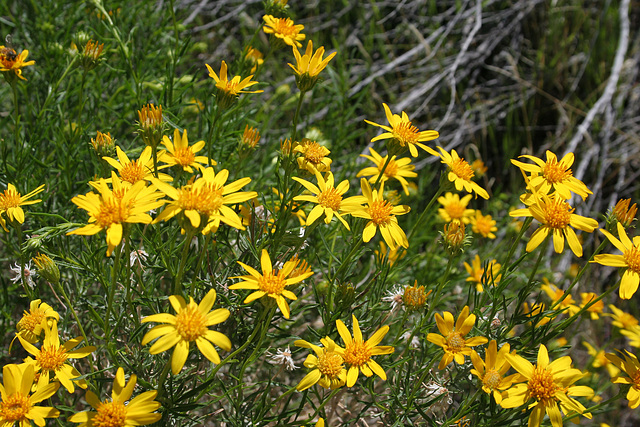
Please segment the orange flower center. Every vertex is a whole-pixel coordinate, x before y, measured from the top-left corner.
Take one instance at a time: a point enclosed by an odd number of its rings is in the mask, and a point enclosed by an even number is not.
[[[414,310],[421,308],[426,304],[426,300],[427,296],[424,289],[424,286],[416,287],[418,286],[407,286],[402,296],[402,301],[405,306],[409,309]]]
[[[460,332],[456,331],[453,331],[448,334],[447,338],[447,342],[449,349],[449,351],[453,353],[457,353],[463,350],[466,346],[466,342],[464,338]]]
[[[102,201],[99,211],[96,216],[96,224],[104,228],[108,227],[112,224],[125,222],[129,215],[131,202],[128,204],[123,204],[120,197],[119,199],[114,192],[114,197],[112,197]]]
[[[398,172],[398,166],[395,160],[392,159],[387,166],[384,171],[384,174],[388,177],[395,177]],[[380,171],[386,160],[387,159],[382,159],[381,163],[378,166],[378,170]]]
[[[482,381],[485,386],[492,390],[497,388],[501,380],[502,379],[500,374],[494,369],[491,369],[487,371],[483,377]]]
[[[54,371],[58,371],[64,364],[67,359],[67,353],[64,347],[43,346],[40,351],[36,358],[37,364],[44,370]]]
[[[533,374],[528,383],[528,390],[531,396],[532,397],[537,400],[545,400],[553,397],[555,393],[559,388],[555,383],[552,373],[545,369],[540,368],[536,366]]]
[[[208,216],[210,216],[218,212],[223,203],[222,193],[224,188],[209,184],[194,190],[192,187],[184,187],[179,190],[178,204],[182,210],[195,210]]]
[[[630,328],[635,326],[638,325],[638,320],[633,316],[628,313],[624,313],[619,316],[616,316],[615,319],[619,321],[623,326],[625,328]]]
[[[371,350],[364,342],[360,341],[354,339],[351,343],[347,344],[345,349],[344,356],[344,361],[352,366],[360,366],[365,364],[370,361],[371,354]]]
[[[466,206],[461,203],[457,201],[452,201],[445,206],[445,210],[449,216],[453,219],[459,219],[463,218],[465,210],[466,210]]]
[[[633,383],[632,387],[637,390],[640,390],[640,371],[637,371],[635,375],[632,378]],[[607,361],[608,363],[608,360]]]
[[[304,154],[305,160],[312,163],[316,165],[322,162],[327,153],[326,148],[315,142],[308,143],[305,147]]]
[[[322,192],[318,196],[318,202],[322,207],[331,209],[334,211],[338,211],[340,208],[342,197],[340,193],[334,188],[328,188]]]
[[[138,161],[134,161],[124,165],[120,171],[120,176],[122,180],[134,184],[141,180],[143,180],[146,174],[146,171],[142,164]]]
[[[161,126],[163,123],[162,106],[156,106],[152,104],[148,104],[138,111],[139,123],[142,127],[147,129]]]
[[[635,273],[640,273],[640,250],[637,246],[633,246],[628,250],[624,252],[624,259],[628,266],[628,269]]]
[[[481,235],[485,236],[486,238],[492,231],[493,226],[493,221],[484,216],[480,216],[476,218],[475,223],[475,227]]]
[[[17,325],[19,330],[25,330],[30,332],[34,332],[37,327],[41,326],[42,322],[45,318],[45,314],[43,310],[38,308],[30,312],[24,311],[24,315]]]
[[[404,121],[395,125],[392,132],[396,141],[397,139],[402,147],[408,144],[414,144],[418,142],[419,136],[419,131],[417,127],[413,125],[410,121]]]
[[[197,306],[192,304],[180,310],[176,317],[175,327],[177,332],[184,341],[195,341],[206,333],[207,329],[205,316],[201,313]]]
[[[261,290],[269,294],[280,295],[286,286],[286,282],[283,276],[280,275],[279,272],[268,272],[263,274],[258,280],[258,284]]]
[[[543,175],[549,182],[553,184],[562,182],[568,179],[572,176],[572,171],[565,166],[561,163],[558,163],[557,159],[549,159],[542,168]]]
[[[188,166],[193,164],[195,160],[195,155],[191,149],[191,147],[181,148],[176,150],[173,154],[176,163],[182,166]]]
[[[389,201],[385,200],[375,200],[368,209],[368,212],[371,217],[372,221],[378,226],[387,224],[390,220],[393,206]]]
[[[453,160],[449,166],[451,171],[457,176],[462,179],[466,181],[470,181],[474,176],[474,172],[473,170],[467,161],[461,158]]]
[[[16,421],[24,420],[28,423],[26,420],[26,416],[31,408],[31,405],[28,397],[18,391],[6,397],[0,404],[0,418],[6,423],[8,422],[11,426]]]
[[[0,195],[0,211],[20,206],[20,201],[21,197],[19,193],[15,191],[7,189]]]
[[[124,427],[126,424],[126,418],[127,410],[124,404],[120,402],[115,402],[102,402],[97,409],[97,413],[91,420],[91,425],[95,427]]]
[[[299,32],[296,28],[293,21],[290,19],[279,18],[275,20],[273,28],[276,34],[286,37],[293,37],[297,36]]]
[[[555,200],[544,205],[543,210],[543,216],[545,220],[545,224],[550,228],[557,229],[564,229],[570,224],[571,215],[574,210],[570,208],[569,204],[561,200]]]
[[[339,354],[333,351],[328,351],[324,348],[322,355],[319,356],[317,366],[321,373],[331,378],[334,378],[338,376],[343,368],[343,357]]]

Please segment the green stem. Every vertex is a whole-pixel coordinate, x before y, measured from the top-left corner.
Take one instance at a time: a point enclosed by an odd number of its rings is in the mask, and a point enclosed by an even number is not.
[[[432,207],[436,201],[439,196],[444,192],[445,188],[443,185],[440,185],[438,189],[428,204],[422,212],[415,223],[407,236],[407,240],[410,241],[419,226],[423,220],[426,214]]]
[[[373,186],[373,188],[376,188],[380,182],[382,178],[387,167],[392,159],[392,157],[389,153],[385,162]]]
[[[205,238],[204,248],[200,248],[200,254],[198,258],[195,266],[194,275],[190,288],[190,294],[192,295],[194,294],[195,284],[198,276],[200,272],[203,260],[208,250],[209,245],[211,240],[212,233],[208,233]]]
[[[219,126],[220,118],[222,114],[222,109],[217,105],[215,114],[211,123],[207,140],[208,150],[208,164],[210,167],[214,165],[212,164],[213,160],[213,143],[214,129],[215,131],[215,139],[217,140],[219,135],[219,131],[218,131],[221,126]]]
[[[275,312],[276,307],[272,307],[268,310],[268,314],[266,318],[261,320],[260,324],[262,325],[260,336],[256,345],[249,357],[245,359],[241,366],[239,373],[237,377],[239,381],[242,381],[243,376],[245,370],[247,366],[254,358],[254,357],[261,347],[267,332],[271,324],[271,320]],[[239,401],[243,401],[243,387],[238,387],[238,397]],[[267,310],[265,307],[265,313]]]
[[[524,222],[521,228],[517,237],[512,244],[507,255],[503,264],[503,269],[506,271],[510,270],[510,262],[515,250],[532,221],[534,217],[527,217]]]
[[[157,144],[151,145],[152,151],[153,164],[154,168],[153,173],[155,178],[158,178],[158,163],[157,148]]]
[[[87,72],[86,70],[83,70],[81,81],[79,96],[78,111],[76,117],[76,128],[80,130],[80,125],[81,115],[83,110],[84,96],[84,88],[86,80],[86,76]],[[75,130],[74,133],[75,135]]]
[[[25,260],[24,255],[22,249],[23,242],[23,238],[22,225],[15,220],[13,220],[9,223],[16,229],[18,236],[18,248],[17,246],[19,256],[20,270],[21,282],[25,291],[26,296],[30,301],[34,299],[31,290],[28,285],[24,271],[25,265]]]
[[[525,289],[529,289],[530,286],[533,282],[536,273],[538,269],[547,247],[548,243],[548,238],[543,246],[542,246],[530,275],[526,287],[525,285]]]
[[[157,391],[158,393],[157,398],[158,400],[163,396],[165,392],[164,385],[168,376],[171,364],[171,357],[170,357],[165,364],[163,370],[160,375],[160,379],[158,383]]]
[[[71,311],[77,325],[81,333],[85,343],[87,346],[89,343],[86,333],[74,308],[66,292],[62,283],[58,281],[57,287],[59,292],[62,296],[66,304]],[[94,368],[92,359],[90,357],[88,358],[90,366],[92,372],[94,372]]]
[[[292,134],[291,141],[292,147],[296,140],[297,132],[297,127],[300,113],[304,97],[306,91],[301,91],[300,93],[298,102],[296,110],[294,115],[292,127]]]
[[[110,323],[114,297],[117,286],[118,271],[120,266],[121,255],[122,249],[122,243],[115,248],[116,252],[112,272],[112,280],[111,287],[108,291],[108,302],[106,316],[105,320],[106,332],[106,341],[108,341],[111,336],[112,329]]]
[[[311,418],[315,418],[331,399],[338,393],[343,389],[341,388],[337,388],[331,392],[323,401],[318,407],[316,410],[314,414]]]
[[[430,318],[434,308],[437,305],[440,295],[446,284],[452,268],[454,260],[457,259],[457,256],[450,256],[446,268],[445,273],[441,281],[438,285],[433,295],[431,304],[429,306],[426,317],[428,319]]]
[[[187,233],[186,231],[185,236],[185,240],[183,244],[183,248],[179,267],[178,272],[175,278],[174,287],[174,295],[181,295],[182,291],[182,280],[191,242],[197,230],[192,227],[188,227]]]

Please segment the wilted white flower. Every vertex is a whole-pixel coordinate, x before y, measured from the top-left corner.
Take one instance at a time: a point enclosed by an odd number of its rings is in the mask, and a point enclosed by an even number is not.
[[[276,355],[272,355],[269,353],[270,357],[269,362],[273,364],[283,365],[287,370],[293,370],[299,368],[295,364],[292,358],[292,354],[288,345],[286,350],[277,349]]]
[[[391,308],[392,312],[394,311],[403,304],[404,287],[398,285],[393,289],[387,292],[387,296],[383,297],[382,301],[391,303]]]
[[[36,269],[32,267],[31,262],[24,266],[24,276],[26,283],[30,288],[34,288],[35,286],[33,279],[36,275]],[[11,277],[11,282],[15,283],[21,280],[22,278],[20,270],[20,266],[15,262],[14,266],[10,266],[10,270],[14,277]]]
[[[432,379],[427,384],[423,384],[426,390],[426,397],[430,400],[434,400],[439,396],[444,395],[444,396],[431,405],[428,409],[428,413],[434,414],[437,412],[443,414],[452,403],[452,399],[449,392],[448,388],[443,384],[441,384],[437,381]]]
[[[130,265],[134,266],[133,265],[137,262],[140,265],[142,265],[142,262],[147,260],[148,256],[148,253],[143,249],[139,249],[141,250],[135,250],[130,253]]]
[[[420,346],[420,342],[417,336],[414,335],[411,339],[411,341],[410,346],[413,348],[419,348]],[[402,335],[402,339],[407,340],[411,337],[411,333],[409,330]]]

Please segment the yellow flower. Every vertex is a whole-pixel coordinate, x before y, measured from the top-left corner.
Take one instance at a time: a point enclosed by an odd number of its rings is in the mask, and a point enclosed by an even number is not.
[[[230,314],[229,310],[225,309],[211,310],[216,300],[216,291],[212,288],[197,305],[191,296],[188,305],[182,296],[174,295],[169,297],[170,304],[176,312],[176,316],[166,313],[161,313],[148,316],[142,319],[142,323],[153,322],[163,324],[155,326],[145,334],[142,340],[143,346],[157,339],[149,350],[149,354],[156,354],[166,351],[175,346],[171,359],[171,367],[174,375],[178,374],[186,362],[189,352],[190,344],[194,342],[199,350],[207,359],[216,364],[220,364],[220,358],[213,344],[227,351],[231,349],[231,341],[222,333],[209,329],[209,327],[226,321]]]
[[[495,286],[500,281],[501,277],[499,273],[501,266],[495,259],[489,262],[486,267],[483,267],[479,256],[476,254],[471,266],[466,262],[464,262],[464,266],[469,276],[469,277],[465,280],[476,284],[476,288],[478,292],[483,292],[483,283]]]
[[[546,276],[543,280],[544,284],[540,288],[545,292],[554,304],[561,300],[566,292],[560,289],[554,284],[550,283]],[[571,316],[578,312],[580,308],[574,303],[576,302],[570,294],[563,299],[558,308],[560,310],[565,310]]]
[[[108,155],[112,155],[115,149],[115,141],[108,131],[106,134],[98,131],[96,133],[96,138],[91,138],[91,144],[94,150],[99,157],[107,156]]]
[[[613,217],[619,222],[626,228],[630,226],[635,220],[636,215],[638,210],[636,202],[630,206],[630,199],[620,199],[616,204],[612,210]]]
[[[312,141],[304,137],[301,142],[293,148],[293,152],[302,154],[302,156],[297,158],[297,162],[300,169],[306,170],[313,174],[317,171],[322,172],[329,171],[332,160],[327,156],[331,153],[327,148],[319,144],[315,141]]]
[[[337,52],[335,52],[323,59],[325,48],[322,46],[313,53],[313,42],[309,40],[305,53],[301,56],[297,47],[293,45],[293,51],[296,61],[296,65],[288,64],[293,70],[296,75],[296,82],[299,89],[304,92],[312,89],[317,82],[319,73],[325,68]]]
[[[161,105],[148,104],[137,111],[139,119],[137,123],[138,127],[137,132],[141,137],[145,144],[155,149],[162,139],[165,125]]]
[[[273,36],[290,46],[302,47],[302,44],[298,41],[304,40],[306,36],[300,32],[304,29],[304,25],[295,25],[293,20],[289,18],[277,18],[271,15],[264,15],[263,19],[265,23],[262,30],[267,34],[273,34]]]
[[[120,147],[116,147],[116,151],[118,160],[110,157],[102,157],[108,164],[117,170],[121,180],[133,184],[139,181],[152,181],[154,166],[152,156],[152,147],[145,147],[138,160],[131,161],[124,151]],[[165,174],[159,174],[159,179],[163,181],[172,181],[172,177]],[[160,155],[162,158],[164,151]]]
[[[472,196],[469,194],[460,199],[459,195],[448,192],[444,196],[440,196],[437,200],[443,207],[438,209],[439,216],[446,222],[450,222],[454,220],[459,220],[466,224],[469,224],[471,216],[476,212],[472,209],[467,209],[467,206]]]
[[[605,367],[610,377],[615,377],[620,373],[620,369],[613,364],[606,356],[605,351],[602,349],[598,351],[590,344],[584,340],[582,343],[587,349],[588,353],[593,359],[591,365],[595,368]]]
[[[344,180],[336,187],[334,187],[334,177],[331,172],[327,172],[326,179],[318,171],[315,174],[319,186],[317,186],[305,180],[295,177],[292,178],[302,185],[314,195],[303,195],[294,197],[294,201],[304,201],[316,204],[307,217],[305,226],[309,226],[324,215],[324,223],[329,224],[334,216],[349,230],[349,226],[342,215],[351,213],[355,210],[359,209],[365,200],[363,196],[355,196],[347,198],[342,198],[349,188],[349,184],[348,180]]]
[[[479,210],[475,210],[475,216],[470,217],[473,232],[481,235],[486,238],[493,239],[497,238],[494,232],[498,230],[496,226],[496,221],[492,219],[491,215],[484,216]]]
[[[599,229],[616,248],[622,252],[622,255],[606,254],[596,255],[593,261],[602,265],[617,267],[626,267],[620,283],[619,295],[623,299],[630,299],[636,292],[640,283],[640,236],[635,236],[632,241],[627,234],[622,224],[618,222],[617,227],[619,239],[604,229]]]
[[[612,324],[617,327],[622,329],[626,329],[634,327],[638,325],[639,323],[637,319],[634,316],[619,309],[615,305],[611,304],[608,307],[612,310],[613,314],[606,313],[605,315],[613,318]]]
[[[67,235],[94,235],[104,229],[106,230],[106,241],[108,245],[107,256],[110,256],[114,248],[120,244],[123,236],[123,226],[127,223],[140,223],[147,224],[151,223],[152,219],[147,212],[163,205],[165,200],[157,200],[163,195],[151,187],[147,187],[145,181],[139,181],[133,185],[123,183],[113,171],[111,181],[112,179],[113,190],[110,189],[104,179],[92,184],[99,194],[92,192],[74,197],[72,202],[88,212],[90,216],[88,225],[68,232]]]
[[[344,364],[344,350],[328,337],[320,340],[323,346],[323,348],[303,340],[296,340],[293,344],[299,347],[312,349],[317,355],[309,354],[304,362],[304,366],[312,370],[302,379],[296,388],[299,392],[311,387],[317,383],[324,388],[333,389],[339,388],[346,383],[347,373]]]
[[[39,349],[19,335],[17,335],[22,345],[26,351],[34,356],[35,360],[31,359],[27,359],[26,364],[32,364],[35,368],[35,372],[40,374],[38,382],[38,388],[49,383],[50,377],[53,374],[55,380],[57,380],[71,393],[75,391],[74,383],[82,388],[86,388],[88,383],[83,379],[78,379],[81,374],[72,366],[66,363],[68,359],[77,359],[86,357],[96,350],[96,346],[88,346],[73,350],[83,339],[83,337],[77,337],[68,341],[61,345],[58,333],[57,322],[54,321],[51,327],[47,326],[44,327],[45,337],[41,348]]]
[[[481,177],[486,173],[488,169],[485,165],[483,161],[479,159],[475,159],[470,165],[476,177],[480,178]]]
[[[250,46],[246,46],[244,52],[244,59],[252,65],[250,72],[253,74],[257,71],[258,67],[264,63],[264,57],[262,53],[258,50]]]
[[[377,232],[378,228],[384,240],[391,250],[395,250],[399,245],[407,249],[409,244],[406,235],[399,225],[397,219],[396,215],[404,215],[410,211],[410,207],[406,205],[395,206],[390,202],[384,198],[384,184],[381,185],[379,190],[372,190],[366,179],[362,178],[361,183],[362,192],[368,204],[360,210],[356,210],[351,213],[352,216],[368,219],[369,221],[365,226],[363,233],[363,242],[369,242]]]
[[[35,61],[25,61],[29,53],[29,50],[24,50],[19,54],[13,49],[9,47],[0,46],[0,72],[6,73],[5,76],[12,71],[19,79],[26,80],[22,75],[22,68],[28,66],[35,64]]]
[[[386,380],[386,373],[378,363],[371,359],[372,356],[390,354],[394,352],[393,346],[378,346],[389,330],[389,325],[384,325],[379,329],[366,341],[363,340],[362,333],[355,315],[352,315],[353,338],[344,323],[340,320],[336,321],[338,331],[344,343],[344,361],[349,367],[346,381],[347,387],[352,387],[356,382],[360,371],[368,378],[374,374],[378,375],[381,379]]]
[[[533,408],[529,417],[529,427],[540,426],[546,412],[549,417],[553,427],[563,426],[561,409],[567,416],[581,414],[590,419],[592,418],[591,413],[584,413],[585,407],[571,396],[591,397],[593,393],[592,388],[585,386],[573,386],[572,384],[585,376],[580,370],[571,368],[572,359],[568,356],[562,357],[550,363],[546,346],[541,345],[538,352],[536,366],[519,355],[506,354],[505,356],[512,367],[524,377],[526,381],[515,385],[507,390],[507,397],[502,400],[501,404],[502,408],[514,408],[525,405],[529,408]]]
[[[631,385],[627,393],[626,397],[629,402],[628,406],[633,409],[637,408],[640,404],[640,363],[635,355],[632,354],[625,350],[624,360],[612,353],[607,353],[606,358],[627,374],[629,377],[616,377],[612,378],[612,383],[619,383]]]
[[[411,158],[406,158],[396,159],[396,156],[392,156],[381,177],[380,182],[384,182],[390,179],[395,179],[400,182],[406,195],[409,195],[409,184],[405,178],[413,178],[418,176],[415,171],[415,166],[410,164]],[[365,176],[370,176],[369,183],[374,184],[387,161],[388,155],[383,157],[378,154],[373,148],[369,148],[371,155],[362,155],[360,156],[366,158],[375,164],[375,167],[367,167],[358,172],[357,177]]]
[[[45,254],[40,254],[40,252],[37,256],[32,258],[32,259],[36,265],[39,274],[49,282],[55,285],[59,284],[60,276],[60,272],[58,267],[54,261],[49,257]]]
[[[520,374],[513,374],[505,377],[506,372],[510,369],[510,365],[507,361],[506,356],[510,351],[510,344],[504,343],[498,352],[496,340],[491,340],[485,354],[485,360],[483,361],[475,350],[472,350],[470,355],[474,368],[470,372],[476,376],[482,383],[482,390],[488,394],[492,394],[496,403],[500,404],[502,400],[502,395],[501,391],[508,389],[513,383],[519,379]]]
[[[447,252],[451,255],[454,256],[460,253],[468,245],[470,241],[466,233],[466,228],[464,223],[458,220],[454,220],[444,225],[444,230],[440,233],[443,239],[443,243]]]
[[[405,310],[410,311],[416,311],[420,310],[425,307],[426,303],[427,297],[431,294],[432,290],[425,292],[425,288],[423,285],[418,287],[417,285],[417,281],[416,279],[413,286],[406,286],[402,295],[402,303]]]
[[[240,141],[242,147],[249,149],[254,149],[257,145],[257,144],[260,139],[260,134],[258,129],[246,125],[242,137]]]
[[[124,427],[144,425],[148,425],[158,421],[162,418],[161,414],[152,412],[162,407],[160,403],[154,400],[158,392],[154,390],[144,392],[131,399],[138,377],[134,374],[130,375],[129,381],[126,382],[123,368],[118,368],[114,381],[112,392],[112,396],[110,400],[101,401],[95,393],[87,391],[85,399],[96,411],[80,412],[69,417],[69,422],[81,423],[80,427]]]
[[[454,327],[454,320],[453,315],[449,312],[443,312],[443,317],[436,313],[435,318],[438,330],[442,335],[431,333],[427,334],[427,340],[443,348],[444,354],[437,369],[442,370],[454,360],[458,364],[464,364],[464,355],[471,356],[472,347],[486,343],[489,339],[480,336],[471,338],[464,338],[474,326],[476,318],[475,314],[469,314],[469,307],[465,306],[459,315]]]
[[[393,249],[388,249],[384,241],[379,241],[379,249],[374,250],[374,255],[375,253],[377,261],[381,264],[388,260],[390,266],[393,266],[398,260],[403,258],[406,256],[407,252],[403,250],[399,251],[400,246]]]
[[[267,251],[263,249],[261,255],[261,264],[262,274],[253,268],[239,261],[238,262],[250,275],[232,277],[232,279],[238,278],[243,280],[242,282],[229,286],[229,289],[248,289],[256,291],[246,297],[244,301],[245,305],[257,299],[267,296],[274,299],[283,315],[288,320],[290,316],[290,308],[284,297],[293,300],[297,300],[296,295],[285,287],[299,283],[315,273],[307,269],[301,271],[297,269],[300,260],[296,257],[284,263],[283,268],[278,270],[273,268],[271,260]]]
[[[620,333],[624,336],[629,340],[629,345],[633,347],[640,348],[640,326],[636,325],[624,329],[620,329]]]
[[[591,320],[599,319],[599,314],[603,314],[604,305],[603,301],[599,300],[591,305],[591,306],[585,310],[590,313]],[[580,293],[582,301],[580,308],[584,307],[592,301],[598,298],[598,295],[592,292],[586,293]]]
[[[205,141],[201,140],[190,146],[188,144],[187,130],[185,129],[181,137],[179,130],[175,128],[174,133],[173,142],[166,136],[163,137],[163,143],[167,149],[167,153],[160,156],[160,160],[170,166],[176,165],[182,167],[185,172],[194,173],[192,166],[203,172],[205,166],[208,162],[208,157],[204,156],[197,156],[195,155],[205,147]],[[212,160],[212,165],[216,165],[216,162]]]
[[[231,105],[241,93],[260,93],[264,90],[245,90],[249,87],[259,83],[256,81],[252,81],[253,75],[250,75],[244,79],[240,76],[235,76],[230,80],[228,80],[228,71],[226,62],[223,60],[221,64],[219,75],[207,64],[205,64],[209,72],[209,76],[216,82],[217,100],[219,106],[224,109]]]
[[[20,366],[13,364],[3,366],[3,383],[0,387],[2,402],[0,402],[0,424],[4,427],[13,427],[17,421],[20,427],[32,427],[32,420],[38,427],[45,427],[45,418],[56,418],[60,415],[58,410],[51,407],[34,406],[38,403],[54,395],[61,384],[51,383],[38,388],[34,394],[29,395],[35,378],[34,365],[26,365]]]
[[[531,318],[534,317],[539,318],[545,310],[545,303],[537,303],[529,305],[530,304],[524,301],[523,306],[523,312],[526,316]],[[551,321],[555,316],[552,317],[546,316],[540,319],[534,326],[535,327],[543,326]],[[571,298],[570,296],[567,298]]]
[[[46,303],[41,302],[40,298],[30,302],[30,306],[29,311],[24,311],[23,316],[17,324],[17,328],[18,334],[27,341],[31,343],[37,342],[42,332],[45,328],[53,326],[54,321],[59,321],[59,315],[51,306]]]
[[[165,208],[155,219],[154,223],[169,219],[182,212],[186,220],[180,223],[184,226],[190,226],[196,229],[201,229],[203,234],[217,231],[221,222],[238,229],[244,230],[241,219],[235,211],[228,206],[244,202],[258,196],[256,192],[238,192],[238,190],[249,183],[251,179],[246,177],[225,185],[230,172],[225,168],[216,174],[212,168],[205,168],[202,177],[178,189],[158,180],[152,180],[155,186],[173,200],[168,203]]]
[[[553,238],[553,245],[556,253],[561,253],[564,249],[564,243],[566,239],[572,251],[577,257],[581,257],[583,253],[582,247],[575,232],[572,227],[591,233],[598,227],[598,222],[593,219],[578,215],[573,213],[574,209],[562,198],[557,194],[553,197],[541,194],[539,198],[535,199],[529,207],[524,209],[517,209],[510,212],[510,217],[533,217],[542,224],[532,235],[526,247],[526,252],[530,252],[537,248],[551,233]]]
[[[454,149],[449,153],[441,147],[436,147],[440,150],[440,154],[433,152],[432,154],[441,158],[441,162],[448,166],[447,176],[449,181],[453,182],[457,191],[461,191],[463,189],[470,194],[474,192],[485,199],[490,198],[486,190],[482,188],[475,182],[472,179],[475,175],[474,171],[466,160],[458,156],[456,150]]]
[[[436,156],[437,152],[422,143],[433,140],[439,137],[439,133],[433,130],[419,131],[417,127],[413,125],[406,113],[402,111],[401,115],[393,114],[387,104],[383,103],[383,106],[389,126],[377,124],[377,123],[365,120],[366,123],[382,128],[385,132],[375,137],[371,141],[373,142],[386,139],[393,139],[391,141],[399,146],[392,154],[399,154],[408,148],[413,157],[417,157],[418,153],[417,146]]]
[[[16,222],[20,224],[24,223],[25,215],[21,206],[31,205],[39,202],[42,200],[28,200],[33,196],[43,191],[44,187],[44,183],[34,190],[23,196],[18,192],[13,184],[8,183],[7,188],[4,192],[0,193],[0,225],[7,231],[3,215],[7,216],[9,222]]]
[[[524,172],[530,173],[529,180],[529,186],[543,194],[549,194],[550,190],[554,189],[560,197],[567,200],[571,198],[571,191],[585,199],[589,194],[593,194],[584,183],[573,176],[571,168],[574,161],[574,153],[568,153],[559,161],[554,153],[547,150],[546,153],[547,158],[546,162],[536,157],[529,155],[524,155],[520,156],[533,161],[536,165],[521,162],[516,160],[511,160],[512,164],[518,167]]]

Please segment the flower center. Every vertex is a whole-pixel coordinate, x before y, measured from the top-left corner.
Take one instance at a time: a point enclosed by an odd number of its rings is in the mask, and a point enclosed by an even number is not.
[[[638,320],[633,316],[628,313],[623,313],[622,315],[618,316],[617,315],[617,320],[622,324],[624,328],[631,328],[637,325],[638,324]]]
[[[542,369],[538,367],[535,367],[534,372],[528,383],[528,390],[531,396],[537,400],[543,400],[552,398],[559,387],[554,382],[553,375],[546,369]]]
[[[274,28],[275,32],[284,36],[296,36],[299,32],[295,27],[290,19],[284,19],[280,18],[276,19]]]
[[[195,155],[190,147],[181,148],[176,150],[173,155],[175,159],[176,163],[182,166],[187,166],[193,164],[195,159]]]
[[[352,366],[360,366],[366,364],[370,360],[371,354],[371,349],[367,347],[365,343],[361,341],[353,340],[351,343],[347,344],[345,350],[344,354],[344,358],[345,362]]]
[[[210,184],[202,189],[202,198],[198,201],[197,210],[209,216],[210,216],[218,212],[223,203],[223,199],[222,195],[224,188],[221,186]]]
[[[20,206],[20,198],[21,198],[19,193],[15,191],[7,189],[0,195],[0,211],[5,210],[11,208]]]
[[[335,378],[339,375],[343,368],[343,363],[344,361],[341,355],[333,351],[328,351],[325,349],[322,355],[319,356],[317,366],[321,373],[331,378]]]
[[[553,184],[562,182],[566,180],[572,176],[571,170],[566,168],[562,163],[558,163],[556,159],[549,159],[542,168],[542,172],[544,176],[549,182]]]
[[[449,215],[452,219],[459,219],[463,218],[465,210],[466,210],[466,206],[456,201],[451,202],[445,206],[445,210]]]
[[[9,422],[12,426],[15,421],[24,420],[31,406],[29,398],[23,395],[18,391],[6,397],[0,404],[0,417],[5,423]]]
[[[543,215],[547,226],[554,229],[565,229],[570,222],[571,215],[574,210],[565,202],[561,200],[554,200],[554,201],[545,205],[543,209]]]
[[[634,246],[628,250],[624,252],[624,259],[628,266],[631,271],[635,273],[640,273],[640,251],[638,247]]]
[[[475,224],[476,227],[483,236],[485,236],[491,233],[491,229],[493,226],[491,220],[487,220],[486,218],[482,216],[477,218]]]
[[[417,287],[415,286],[407,286],[402,296],[402,301],[407,308],[412,310],[416,310],[422,307],[426,304],[426,299],[427,295],[424,291],[424,286]]]
[[[633,383],[632,387],[637,390],[640,390],[640,371],[637,371],[635,375],[632,378]]]
[[[316,165],[322,162],[327,153],[326,148],[320,145],[315,141],[310,143],[305,147],[304,156],[306,160]]]
[[[269,294],[280,295],[285,288],[286,284],[284,277],[277,273],[272,272],[268,272],[263,274],[263,276],[258,279],[258,284],[261,290]]]
[[[419,131],[417,127],[413,125],[410,121],[404,121],[393,126],[393,134],[395,139],[399,141],[400,145],[403,146],[417,142],[419,135]]]
[[[474,172],[473,170],[467,161],[461,158],[453,160],[451,164],[449,165],[451,170],[455,175],[462,179],[466,181],[470,181],[474,176]]]
[[[398,172],[398,166],[396,162],[392,159],[387,166],[384,171],[384,174],[388,177],[395,177]],[[383,165],[384,165],[385,160],[383,159],[381,163],[379,165],[377,170],[381,170]]]
[[[371,217],[372,221],[377,225],[383,225],[388,223],[391,217],[391,213],[393,209],[393,205],[389,201],[385,200],[375,200],[368,209],[368,212]]]
[[[51,346],[43,346],[39,353],[36,357],[37,362],[43,370],[58,371],[64,364],[67,359],[67,353],[64,347],[60,347],[56,348]]]
[[[138,161],[134,161],[124,165],[120,171],[120,176],[122,180],[130,183],[134,184],[139,181],[144,179],[146,172],[143,166]]]
[[[453,353],[457,353],[463,350],[466,346],[466,342],[464,338],[460,332],[456,331],[453,331],[448,334],[447,338],[447,342],[449,349],[449,351]]]
[[[180,310],[176,317],[176,325],[175,323],[176,330],[183,340],[188,341],[195,341],[206,333],[207,329],[206,324],[206,319],[196,305],[190,305],[185,308]]]
[[[19,321],[18,326],[19,329],[34,332],[35,329],[42,324],[42,322],[45,318],[44,311],[38,308],[30,312],[24,311],[24,314],[21,320]]]
[[[95,427],[124,427],[127,420],[126,419],[127,410],[124,404],[120,402],[103,402],[97,409],[97,413],[91,420],[92,425]]]
[[[104,229],[114,223],[118,223],[125,222],[129,215],[129,205],[121,203],[120,199],[116,197],[112,197],[102,201],[100,208],[100,210],[96,216],[96,223]]]
[[[501,380],[501,376],[500,375],[496,370],[492,369],[486,372],[482,380],[484,385],[493,390],[494,389],[498,386]]]
[[[338,191],[334,188],[328,188],[319,194],[318,197],[319,204],[323,207],[331,209],[334,211],[338,211],[341,205],[342,197]]]

